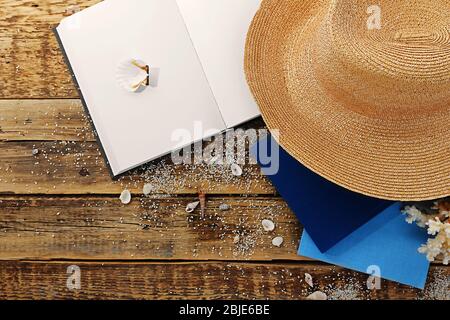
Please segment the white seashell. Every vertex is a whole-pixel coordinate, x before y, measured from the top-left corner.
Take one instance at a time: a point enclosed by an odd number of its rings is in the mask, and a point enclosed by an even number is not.
[[[226,204],[220,204],[219,209],[221,211],[226,211],[230,210],[230,205]]]
[[[147,196],[148,195],[153,191],[153,186],[152,184],[148,184],[148,183],[144,185],[143,190],[143,194]]]
[[[32,149],[32,155],[35,156],[39,154],[39,149]]]
[[[273,221],[267,219],[263,219],[265,220],[262,220],[262,225],[264,230],[268,232],[270,232],[274,230],[275,229],[275,225]]]
[[[272,240],[272,244],[277,247],[281,247],[282,243],[283,245],[284,239],[281,237],[276,237]]]
[[[131,192],[129,190],[125,190],[121,192],[120,199],[123,205],[124,204],[129,204],[131,201]]]
[[[311,287],[315,286],[314,285],[313,283],[313,279],[312,277],[309,273],[305,273],[305,282]]]
[[[241,236],[237,235],[233,238],[234,245],[235,244],[239,243],[240,239],[240,237]]]
[[[137,92],[141,89],[147,86],[149,75],[149,73],[144,69],[149,67],[142,61],[137,59],[128,59],[119,63],[116,73],[116,79],[119,85],[125,90],[131,92]]]
[[[234,176],[242,176],[243,172],[242,168],[237,164],[235,164],[235,163],[231,165],[231,171]]]
[[[328,299],[327,295],[323,292],[319,291],[317,291],[311,294],[306,298],[309,300],[326,300]]]
[[[200,203],[200,201],[196,201],[196,202],[189,203],[186,207],[186,211],[187,213],[191,213],[197,208]]]

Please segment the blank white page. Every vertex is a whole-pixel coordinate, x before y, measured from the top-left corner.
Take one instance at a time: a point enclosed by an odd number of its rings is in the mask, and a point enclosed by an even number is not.
[[[175,0],[128,0],[126,1],[104,1],[63,20],[57,30],[76,77],[114,175],[117,175],[168,153],[179,147],[181,142],[172,140],[173,131],[180,129],[189,132],[192,137],[188,144],[224,130],[225,126],[216,102],[177,6]],[[132,58],[143,60],[152,68],[160,68],[157,88],[147,87],[142,93],[131,93],[122,89],[116,81],[117,67],[121,61]],[[202,128],[194,127],[200,120]]]
[[[260,115],[259,109],[250,92],[244,74],[244,55],[246,36],[252,20],[260,5],[261,0],[177,0],[180,11],[185,21],[186,25],[211,87],[226,125],[230,128],[252,119]]]

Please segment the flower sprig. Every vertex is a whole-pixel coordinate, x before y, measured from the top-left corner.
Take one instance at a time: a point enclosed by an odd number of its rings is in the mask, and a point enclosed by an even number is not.
[[[416,223],[419,227],[426,228],[430,237],[425,245],[424,243],[418,250],[421,253],[426,255],[427,259],[431,262],[435,261],[437,258],[442,257],[443,264],[448,265],[450,261],[450,198],[447,198],[434,202],[430,208],[427,208],[422,205],[416,204],[408,205],[404,207],[403,212],[406,216],[406,221],[411,224]]]

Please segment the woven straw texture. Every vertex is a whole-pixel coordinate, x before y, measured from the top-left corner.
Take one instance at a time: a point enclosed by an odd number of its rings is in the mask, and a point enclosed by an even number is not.
[[[450,195],[450,0],[376,1],[381,9],[381,29],[369,30],[367,26],[368,14],[367,9],[374,1],[357,0],[263,0],[261,7],[255,17],[248,33],[245,58],[245,71],[249,85],[270,130],[280,132],[275,137],[284,149],[310,169],[331,181],[351,190],[364,194],[390,200],[430,200]]]

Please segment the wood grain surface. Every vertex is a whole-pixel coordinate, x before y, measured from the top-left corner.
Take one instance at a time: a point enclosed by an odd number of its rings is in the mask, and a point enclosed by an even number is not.
[[[79,100],[0,100],[0,146],[2,150],[0,154],[0,193],[31,194],[41,193],[52,194],[103,194],[120,193],[125,187],[141,194],[143,184],[150,181],[158,189],[154,192],[186,194],[192,194],[201,191],[213,194],[241,194],[245,193],[262,194],[274,194],[275,190],[261,174],[259,167],[247,161],[243,177],[236,178],[231,175],[229,170],[204,164],[194,165],[174,165],[169,156],[154,162],[129,174],[116,181],[111,179]],[[246,126],[262,126],[261,121],[256,120]],[[31,152],[35,149],[40,152],[35,157]]]
[[[200,165],[173,165],[168,157],[136,170],[114,182],[110,177],[52,31],[62,18],[77,10],[93,5],[99,1],[25,0],[0,0],[0,169],[0,299],[292,299],[302,299],[315,290],[323,290],[333,299],[448,299],[449,267],[433,265],[425,292],[383,280],[381,290],[371,291],[366,290],[366,275],[311,261],[296,255],[301,227],[285,203],[255,165],[244,165],[244,177],[235,178],[226,169]],[[81,289],[73,291],[66,288],[67,268],[75,264],[81,269]],[[196,200],[200,190],[208,196],[204,215],[197,210],[190,214],[185,211],[186,204]],[[117,197],[124,188],[133,192],[132,204],[123,206]],[[265,218],[271,218],[278,225],[273,233],[263,232],[260,221]],[[281,248],[273,247],[270,240],[277,235],[283,236],[285,242]],[[303,281],[306,272],[313,276],[315,284],[312,289]],[[153,186],[153,193],[147,196],[141,193],[145,182]],[[219,211],[219,205],[225,203],[231,207],[228,211]],[[260,120],[247,125],[262,128]]]
[[[0,262],[0,285],[4,290],[0,291],[0,298],[29,299],[179,299],[278,299],[282,300],[303,299],[316,290],[320,290],[328,294],[329,299],[429,299],[446,297],[447,292],[435,289],[432,285],[439,286],[442,278],[450,276],[447,268],[432,267],[430,286],[427,290],[421,291],[383,280],[380,290],[370,291],[364,288],[366,277],[360,274],[335,267],[311,263],[300,264],[296,263],[224,262],[187,262],[167,263],[155,262],[151,263],[91,262],[70,261],[45,263],[39,262]],[[81,290],[69,290],[66,286],[68,267],[79,266]],[[304,281],[305,271],[312,275],[315,284],[312,288]]]
[[[284,202],[278,198],[250,197],[213,197],[208,199],[203,217],[198,210],[192,213],[185,213],[186,204],[197,200],[191,197],[157,196],[135,198],[130,205],[123,206],[117,197],[104,196],[64,197],[32,196],[10,197],[2,196],[0,200],[0,259],[41,260],[61,259],[106,260],[254,260],[262,261],[281,260],[301,260],[296,255],[300,233],[300,226]],[[274,234],[262,231],[261,220],[266,218],[272,219],[277,223],[276,235],[284,236],[285,242],[282,248],[273,247],[271,243]],[[219,205],[226,202],[231,207],[229,211],[219,211]],[[239,235],[239,241],[234,240]]]
[[[71,1],[57,0],[41,0],[37,1],[17,0],[1,0],[0,5],[0,13],[2,18],[0,22],[0,64],[2,68],[0,75],[0,97],[10,99],[17,98],[21,99],[40,98],[78,98],[77,92],[65,64],[52,31],[64,17],[74,12],[99,2],[98,0],[90,0],[86,1],[80,0]]]

